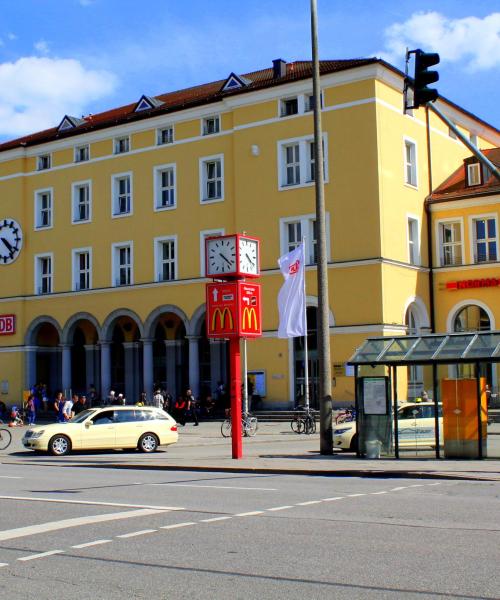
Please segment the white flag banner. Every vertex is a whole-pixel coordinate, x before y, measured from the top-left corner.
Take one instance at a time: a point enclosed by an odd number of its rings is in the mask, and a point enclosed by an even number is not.
[[[301,243],[297,248],[277,260],[285,281],[279,292],[278,299],[279,320],[278,337],[283,338],[306,336],[305,299],[305,293],[304,278],[305,276],[304,243]]]

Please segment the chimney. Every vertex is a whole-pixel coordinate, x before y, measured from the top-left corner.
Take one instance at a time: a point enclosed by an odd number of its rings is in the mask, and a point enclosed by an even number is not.
[[[286,76],[286,66],[287,62],[282,59],[277,59],[273,60],[273,78],[275,79]]]

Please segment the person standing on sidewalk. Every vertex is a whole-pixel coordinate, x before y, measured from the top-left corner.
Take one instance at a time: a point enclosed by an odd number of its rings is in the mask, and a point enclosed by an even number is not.
[[[197,412],[197,403],[191,389],[187,387],[185,396],[186,406],[186,411],[189,411],[192,417],[194,422],[194,426],[198,426],[199,424]]]
[[[57,415],[57,423],[63,423],[66,421],[64,417],[64,408],[66,401],[64,397],[62,392],[57,392],[54,404],[54,409]]]
[[[153,405],[157,408],[163,408],[163,396],[160,389],[157,389],[153,397]]]
[[[28,425],[34,425],[35,423],[36,410],[35,397],[33,394],[30,394],[26,402],[26,406],[25,406],[28,423]]]

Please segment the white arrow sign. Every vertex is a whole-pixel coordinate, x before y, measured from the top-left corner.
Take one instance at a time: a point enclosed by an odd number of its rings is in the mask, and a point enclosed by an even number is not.
[[[214,303],[215,302],[217,302],[218,297],[218,293],[219,293],[217,288],[213,288],[212,292],[213,296]]]

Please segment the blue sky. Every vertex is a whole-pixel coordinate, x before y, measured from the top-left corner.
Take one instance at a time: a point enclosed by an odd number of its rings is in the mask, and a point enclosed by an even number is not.
[[[133,102],[143,94],[154,95],[226,77],[230,72],[243,73],[270,66],[273,59],[280,57],[289,61],[310,58],[309,0],[254,0],[247,2],[228,0],[186,0],[149,0],[141,4],[135,0],[0,0],[0,141],[57,125],[66,113],[78,116]],[[326,59],[382,56],[400,68],[404,67],[404,47],[441,52],[439,92],[494,125],[500,127],[500,104],[498,97],[500,76],[500,0],[445,0],[412,2],[405,0],[318,0],[320,57]]]

